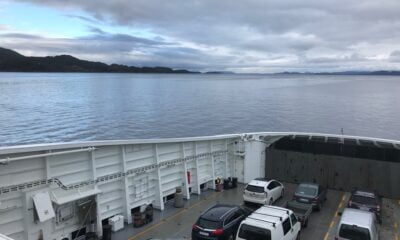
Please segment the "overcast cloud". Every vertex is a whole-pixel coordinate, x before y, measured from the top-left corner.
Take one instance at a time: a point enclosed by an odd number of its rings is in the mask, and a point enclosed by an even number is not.
[[[270,1],[250,0],[237,1],[227,0],[203,0],[199,1],[183,0],[95,0],[71,0],[65,1],[43,0],[25,0],[17,2],[27,2],[48,8],[56,9],[63,15],[82,20],[82,24],[88,27],[88,36],[58,38],[43,36],[32,36],[19,32],[11,32],[0,25],[1,40],[0,45],[18,50],[25,54],[42,55],[71,54],[81,58],[134,65],[149,66],[159,65],[205,71],[214,70],[225,70],[239,72],[319,71],[364,70],[400,70],[400,0],[341,0],[335,1],[305,0],[301,1],[285,0]],[[103,25],[120,26],[133,30],[145,30],[151,34],[145,37],[127,33],[110,33],[103,29]],[[82,11],[90,17],[71,14],[78,10]]]

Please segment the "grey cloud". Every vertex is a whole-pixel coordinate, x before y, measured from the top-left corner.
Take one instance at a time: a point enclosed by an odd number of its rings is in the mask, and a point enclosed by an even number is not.
[[[4,34],[0,34],[1,37],[4,38],[23,39],[40,39],[43,37],[36,35],[27,34],[19,33],[6,33]]]
[[[5,25],[0,24],[0,31],[4,30],[8,30],[8,27]]]
[[[160,37],[156,37],[155,39],[150,39],[139,37],[134,36],[127,34],[121,34],[119,33],[115,34],[109,33],[105,31],[100,28],[89,26],[88,29],[93,34],[82,37],[79,39],[88,40],[95,40],[117,42],[125,42],[138,44],[151,45],[165,45],[170,44],[164,40],[164,39]]]
[[[54,55],[61,54],[75,54],[79,55],[84,54],[96,54],[100,55],[102,54],[106,55],[112,53],[126,54],[134,50],[146,49],[148,43],[148,48],[154,44],[152,41],[146,41],[143,39],[130,38],[110,35],[111,36],[94,35],[78,38],[47,38],[36,36],[38,37],[27,35],[26,38],[23,34],[15,33],[11,33],[9,34],[3,34],[0,43],[3,46],[12,48],[16,50],[25,50],[31,52],[41,52],[44,54]]]
[[[93,33],[96,34],[106,34],[106,32],[99,28],[91,26],[88,26],[88,30]]]
[[[390,54],[389,59],[392,63],[393,62],[400,63],[400,50],[395,50],[397,51],[394,51]]]
[[[78,15],[70,14],[66,14],[65,16],[72,18],[78,19],[86,22],[94,24],[98,24],[99,22],[99,21],[86,17]]]
[[[115,41],[120,42],[131,42],[140,43],[148,45],[160,45],[167,44],[161,41],[156,41],[144,38],[137,37],[126,34],[99,34],[97,35],[96,35],[85,37],[86,39],[97,40]]]
[[[400,50],[395,50],[397,51],[393,51],[390,55],[392,57],[396,57],[400,56]]]
[[[77,15],[70,15],[97,26],[91,29],[92,35],[76,40],[80,47],[86,41],[92,41],[108,48],[108,42],[117,42],[122,53],[128,53],[128,49],[139,52],[141,61],[154,63],[159,62],[168,64],[168,55],[172,64],[183,64],[192,63],[195,67],[219,66],[229,69],[265,71],[265,69],[307,68],[312,69],[320,67],[336,69],[341,65],[349,69],[366,67],[370,68],[374,63],[392,68],[399,69],[395,55],[387,59],[373,60],[368,56],[388,55],[395,50],[400,38],[400,0],[385,0],[381,1],[371,0],[349,0],[327,1],[314,0],[296,1],[291,0],[265,1],[254,0],[240,1],[222,0],[218,1],[210,0],[195,1],[179,0],[137,0],[133,2],[128,0],[111,1],[107,0],[88,1],[76,0],[63,1],[43,0],[19,0],[24,2],[53,7],[62,11],[78,10],[85,11],[90,18]],[[143,39],[133,36],[121,34],[109,34],[101,30],[101,24],[124,26],[133,29],[146,29],[159,37],[152,39]],[[120,57],[120,61],[135,61],[140,58],[130,56]],[[101,53],[108,50],[102,49]]]

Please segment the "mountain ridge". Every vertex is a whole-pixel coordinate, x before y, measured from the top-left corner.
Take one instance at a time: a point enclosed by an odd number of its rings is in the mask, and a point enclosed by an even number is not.
[[[111,73],[197,73],[199,72],[194,72],[183,69],[176,70],[168,67],[138,67],[119,64],[106,64],[106,63],[82,60],[70,55],[63,55],[40,57],[29,57],[22,55],[15,51],[10,49],[0,47],[0,72],[88,72]]]

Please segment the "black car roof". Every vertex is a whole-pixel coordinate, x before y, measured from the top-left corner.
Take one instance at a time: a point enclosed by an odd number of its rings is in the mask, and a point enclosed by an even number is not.
[[[303,182],[298,185],[301,186],[299,185],[303,186],[310,186],[317,187],[320,185],[318,183],[304,182]]]
[[[238,206],[231,205],[217,204],[209,209],[204,213],[201,216],[201,218],[214,221],[221,220],[225,218],[230,212],[238,208],[236,207]]]

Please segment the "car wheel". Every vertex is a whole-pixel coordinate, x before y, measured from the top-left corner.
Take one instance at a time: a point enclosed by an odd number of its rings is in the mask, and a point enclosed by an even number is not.
[[[300,232],[298,232],[296,239],[296,240],[300,240]]]

